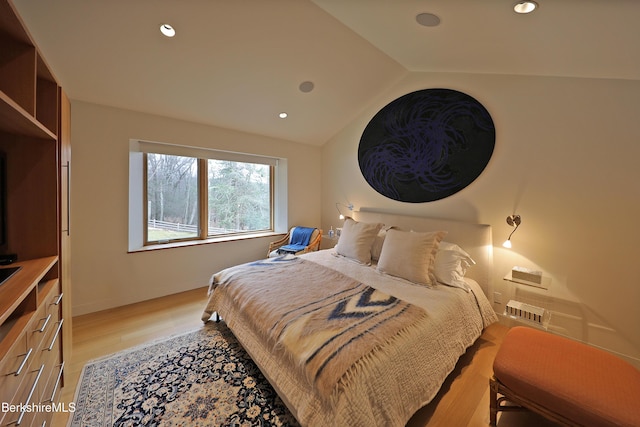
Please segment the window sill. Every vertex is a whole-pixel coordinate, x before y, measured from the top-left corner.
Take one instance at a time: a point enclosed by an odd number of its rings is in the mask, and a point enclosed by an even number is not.
[[[246,234],[238,235],[217,237],[201,240],[195,240],[172,242],[145,246],[135,249],[128,250],[128,253],[148,252],[151,251],[195,246],[212,244],[251,239],[268,237],[281,236],[285,235],[287,233],[269,232],[262,232],[260,233]]]

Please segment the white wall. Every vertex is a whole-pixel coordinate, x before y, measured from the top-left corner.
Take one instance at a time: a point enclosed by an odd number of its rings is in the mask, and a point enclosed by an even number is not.
[[[288,159],[289,219],[290,224],[320,225],[320,148],[255,135],[81,102],[72,101],[72,204],[71,208],[72,224],[72,296],[73,314],[78,315],[205,286],[213,273],[228,266],[265,257],[271,237],[128,254],[128,202],[129,142],[131,138],[251,153]]]
[[[72,105],[73,164],[72,169],[72,268],[74,316],[207,285],[210,275],[221,268],[261,257],[270,239],[258,239],[131,254],[127,254],[128,140],[134,138],[257,153],[289,159],[289,223],[320,224],[325,229],[339,226],[335,202],[413,215],[445,217],[493,225],[495,262],[493,290],[502,294],[503,304],[493,304],[499,314],[509,299],[529,300],[552,309],[551,330],[609,349],[637,362],[640,357],[640,287],[634,270],[640,231],[640,166],[640,127],[637,123],[640,106],[640,81],[458,74],[412,73],[390,90],[384,92],[359,117],[321,148],[75,101]],[[411,91],[435,87],[455,88],[476,98],[490,111],[496,127],[496,147],[490,163],[478,179],[461,192],[440,201],[418,204],[399,203],[379,195],[364,181],[357,165],[357,151],[360,135],[371,117],[388,102]],[[514,264],[540,269],[552,279],[549,291],[540,291],[501,280]],[[504,250],[500,245],[511,230],[504,221],[511,212],[522,215],[523,224],[513,237],[513,250]]]
[[[640,81],[459,74],[412,73],[390,90],[384,93],[352,123],[323,147],[322,227],[340,226],[334,203],[353,203],[356,209],[364,207],[421,216],[444,217],[493,225],[495,269],[493,291],[501,293],[503,304],[493,304],[497,312],[502,313],[506,302],[513,298],[543,305],[553,311],[550,329],[624,355],[634,363],[640,362],[640,281],[635,267],[639,253],[640,219]],[[491,161],[478,179],[459,193],[439,201],[418,204],[402,203],[385,198],[370,187],[362,177],[358,167],[357,150],[361,133],[373,115],[389,102],[414,90],[439,87],[459,90],[473,96],[489,110],[496,127],[496,147]],[[552,280],[549,290],[543,291],[501,280],[513,265],[540,269]],[[505,250],[500,246],[511,230],[504,219],[513,212],[522,215],[522,225],[512,238],[513,250]]]

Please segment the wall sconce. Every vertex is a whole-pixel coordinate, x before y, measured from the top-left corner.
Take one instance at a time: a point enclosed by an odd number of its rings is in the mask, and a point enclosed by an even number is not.
[[[509,235],[507,239],[503,244],[503,247],[507,248],[511,248],[512,246],[510,238],[517,229],[521,223],[521,219],[520,215],[511,215],[506,218],[506,221],[510,226],[515,227],[511,233]]]
[[[345,215],[341,212],[339,206],[342,206],[346,208],[350,211],[353,211],[354,206],[350,203],[347,205],[342,204],[340,203],[336,203],[336,208],[339,213],[339,219],[343,220],[345,219]]]

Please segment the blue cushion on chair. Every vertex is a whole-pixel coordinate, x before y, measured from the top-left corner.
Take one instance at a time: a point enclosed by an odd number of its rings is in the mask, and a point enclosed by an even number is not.
[[[295,253],[304,250],[309,244],[312,235],[316,228],[302,227],[294,227],[291,233],[290,243],[279,248],[277,253]]]

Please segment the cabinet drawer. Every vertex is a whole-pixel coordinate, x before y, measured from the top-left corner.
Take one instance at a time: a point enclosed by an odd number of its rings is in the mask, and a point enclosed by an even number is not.
[[[40,351],[49,347],[57,330],[60,318],[60,308],[61,296],[51,290],[44,298],[37,311],[36,315],[33,320],[29,330],[30,332],[28,345],[36,350]]]
[[[31,335],[33,339],[30,343],[30,346],[39,351],[37,352],[50,351],[59,347],[59,343],[61,331],[60,325],[62,322],[59,318],[58,313],[49,313],[46,318],[48,322],[44,331],[37,330],[34,328]]]
[[[31,408],[24,405],[37,403],[36,395],[42,376],[45,366],[41,366],[36,369],[31,368],[25,375],[24,381],[17,394],[11,402],[11,410],[5,413],[2,422],[2,426],[30,426],[37,413],[36,411],[26,411]]]
[[[46,358],[46,355],[53,352],[60,353],[60,347],[62,331],[63,319],[54,321],[56,322],[52,324],[51,330],[45,336],[39,351],[38,353],[44,354]]]
[[[45,387],[52,377],[57,374],[56,366],[61,364],[60,338],[62,323],[57,321],[51,332],[47,337],[42,347],[34,356],[33,366],[44,366],[44,370],[40,382],[41,386],[38,390],[37,397],[39,404],[49,399],[52,393],[49,393],[49,397],[45,397],[46,392]]]
[[[53,292],[48,296],[47,301],[47,306],[49,311],[52,312],[59,312],[61,308],[62,304],[63,296],[65,296],[61,293],[55,292]]]
[[[55,319],[52,318],[52,315],[47,313],[47,308],[44,304],[39,307],[34,316],[27,329],[28,346],[34,349],[36,352],[40,350],[44,344],[45,339],[47,335],[51,334],[51,330],[55,328]]]
[[[59,352],[57,357],[52,357],[49,361],[49,367],[44,369],[49,369],[49,376],[47,380],[42,379],[42,386],[40,390],[40,394],[39,403],[45,405],[57,402],[59,400],[62,384],[62,379],[64,368],[64,362],[60,362]]]
[[[0,402],[11,402],[20,384],[26,376],[29,367],[35,355],[34,350],[27,347],[27,339],[26,334],[22,333],[11,348],[4,358],[0,363]]]
[[[64,370],[64,362],[60,363],[60,352],[51,353],[58,356],[51,359],[49,362],[53,364],[53,370],[50,370],[48,379],[46,382],[44,376],[49,368],[45,366],[40,380],[38,386],[40,393],[39,403],[44,406],[53,404],[59,401],[62,384],[62,378]],[[37,412],[31,425],[33,427],[43,427],[51,425],[52,420],[55,412],[46,410]]]
[[[34,362],[37,366],[44,365],[45,367],[41,381],[41,387],[38,394],[39,403],[46,403],[49,399],[53,390],[52,386],[48,397],[46,393],[45,387],[53,376],[57,376],[58,370],[54,369],[61,364],[61,355],[59,341],[60,334],[53,333],[44,346],[35,356]],[[56,330],[58,326],[56,325]]]

